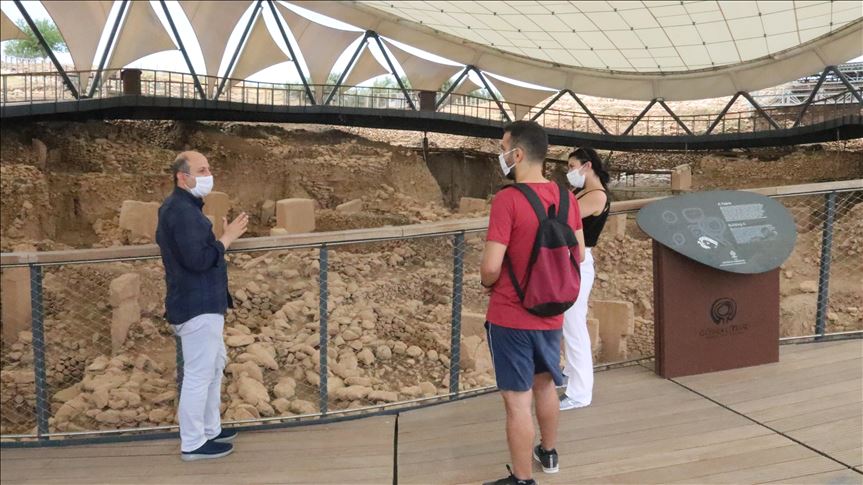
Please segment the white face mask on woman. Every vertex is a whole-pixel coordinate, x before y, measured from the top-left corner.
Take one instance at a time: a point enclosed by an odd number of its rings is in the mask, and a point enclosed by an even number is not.
[[[207,176],[199,176],[195,177],[196,183],[195,187],[190,188],[189,191],[192,195],[198,198],[203,198],[207,196],[212,190],[214,185],[214,180],[212,175]]]
[[[579,189],[583,187],[585,183],[586,179],[585,175],[581,173],[581,169],[579,168],[571,171],[567,173],[567,179],[571,186]]]

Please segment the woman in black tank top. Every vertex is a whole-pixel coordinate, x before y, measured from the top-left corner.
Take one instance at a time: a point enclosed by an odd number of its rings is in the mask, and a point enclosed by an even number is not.
[[[593,367],[591,343],[587,326],[588,301],[595,275],[594,263],[591,250],[596,244],[608,218],[610,203],[607,187],[609,177],[598,154],[592,148],[578,148],[569,155],[569,171],[566,177],[576,191],[576,196],[581,214],[586,248],[584,261],[580,264],[581,282],[579,294],[575,304],[564,313],[563,333],[566,357],[564,371],[566,378],[566,391],[560,398],[560,411],[588,406],[592,400],[593,378]]]

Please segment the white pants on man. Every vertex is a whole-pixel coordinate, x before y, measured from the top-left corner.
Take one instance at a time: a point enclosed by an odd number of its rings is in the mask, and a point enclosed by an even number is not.
[[[580,273],[581,277],[579,293],[576,303],[564,313],[563,336],[565,352],[565,360],[564,373],[566,377],[566,396],[584,406],[591,404],[594,378],[591,343],[587,325],[588,301],[595,276],[594,263],[590,248],[586,248],[584,261],[580,264]]]
[[[221,433],[220,405],[221,401],[221,381],[227,357],[223,339],[224,316],[219,314],[202,314],[176,326],[173,331],[181,340],[183,360],[183,376],[178,413],[182,452],[192,452]]]

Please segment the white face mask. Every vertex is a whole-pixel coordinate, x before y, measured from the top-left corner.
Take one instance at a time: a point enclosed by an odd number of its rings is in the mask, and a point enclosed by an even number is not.
[[[193,195],[198,198],[203,198],[207,196],[212,190],[214,185],[214,180],[212,175],[208,176],[201,176],[195,177],[196,183],[195,187],[188,190]]]
[[[515,150],[515,148],[508,151],[499,154],[499,161],[501,169],[505,177],[511,179],[510,174],[514,167],[515,166],[509,166],[506,161],[505,156]]]
[[[584,185],[586,180],[586,176],[581,173],[580,169],[575,169],[567,173],[567,179],[571,186],[575,188],[582,188]]]

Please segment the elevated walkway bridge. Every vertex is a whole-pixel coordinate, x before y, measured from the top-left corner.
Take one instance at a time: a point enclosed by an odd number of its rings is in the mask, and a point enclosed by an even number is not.
[[[448,92],[439,93],[386,88],[362,87],[277,84],[230,79],[215,99],[202,99],[192,76],[184,73],[126,70],[122,76],[115,72],[101,82],[91,96],[75,98],[64,84],[96,75],[92,72],[69,72],[67,78],[58,72],[3,74],[0,116],[4,121],[80,121],[98,119],[144,119],[304,123],[434,132],[496,139],[500,137],[502,127],[512,119],[511,112],[527,113],[523,118],[535,120],[547,129],[551,144],[574,146],[587,144],[601,149],[626,150],[697,150],[776,146],[844,140],[863,137],[863,99],[856,85],[816,101],[817,88],[801,105],[763,107],[748,93],[742,92],[735,95],[720,113],[676,115],[662,99],[651,100],[640,114],[634,116],[595,113],[572,91],[549,92],[551,98],[546,105],[531,107],[502,102],[494,96],[490,99]],[[582,110],[558,109],[555,102],[565,96],[574,98]],[[742,99],[749,102],[750,110],[731,111],[735,102]],[[315,102],[309,94],[321,91],[323,102]]]

